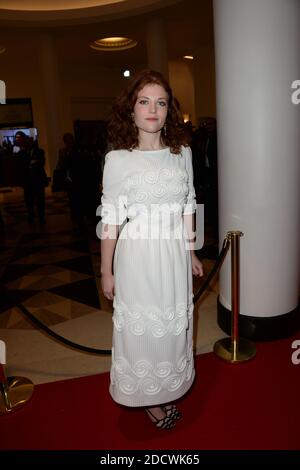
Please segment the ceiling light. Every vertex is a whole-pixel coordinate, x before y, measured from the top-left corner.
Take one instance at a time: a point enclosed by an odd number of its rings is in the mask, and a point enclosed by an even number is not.
[[[129,70],[125,70],[123,73],[123,76],[126,77],[130,77],[130,71]]]
[[[186,55],[182,57],[189,60],[193,60],[195,58],[191,55]]]
[[[106,37],[108,38],[104,38],[96,40],[92,43],[90,45],[91,48],[96,50],[105,51],[116,51],[123,50],[135,47],[138,43],[134,40],[129,38],[121,37]]]
[[[5,52],[6,48],[5,47],[0,45],[0,54]]]

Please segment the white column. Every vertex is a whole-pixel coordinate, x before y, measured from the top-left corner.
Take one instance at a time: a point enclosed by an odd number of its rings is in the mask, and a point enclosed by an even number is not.
[[[217,94],[220,236],[221,240],[228,230],[241,230],[245,234],[241,241],[241,285],[240,312],[242,316],[271,318],[295,312],[299,304],[300,222],[300,106],[291,103],[292,82],[300,78],[300,0],[214,0],[214,12]],[[230,256],[220,272],[220,304],[231,310],[230,277]]]
[[[147,24],[146,37],[147,48],[148,58],[148,67],[152,69],[156,70],[162,73],[164,77],[168,80],[169,79],[168,64],[168,58],[166,37],[164,19],[158,17],[149,20]]]
[[[63,130],[62,121],[62,94],[58,66],[58,61],[53,38],[49,35],[44,34],[39,37],[39,50],[41,73],[45,118],[47,142],[47,157],[51,173],[52,173],[57,161],[59,147],[62,146],[62,134]]]

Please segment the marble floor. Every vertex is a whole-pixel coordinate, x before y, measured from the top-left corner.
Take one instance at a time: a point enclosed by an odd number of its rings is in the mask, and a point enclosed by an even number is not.
[[[46,210],[46,225],[28,224],[21,190],[17,188],[1,188],[0,193],[0,204],[4,225],[0,230],[0,339],[6,342],[7,356],[7,374],[24,376],[30,379],[36,384],[95,374],[108,371],[110,367],[110,356],[92,354],[78,351],[59,342],[35,327],[16,306],[21,303],[40,320],[57,333],[79,344],[100,349],[110,349],[112,326],[112,303],[103,296],[100,285],[99,271],[100,257],[100,243],[95,234],[95,223],[86,223],[84,230],[74,230],[69,214],[67,197],[64,193],[52,193],[47,187]],[[194,312],[194,343],[196,354],[211,351],[216,340],[226,335],[217,326],[217,307],[218,281],[216,278],[196,304]],[[213,245],[209,227],[205,228],[205,246],[199,254],[204,264],[205,278],[213,266],[217,253],[217,247]],[[194,278],[194,294],[204,281]]]

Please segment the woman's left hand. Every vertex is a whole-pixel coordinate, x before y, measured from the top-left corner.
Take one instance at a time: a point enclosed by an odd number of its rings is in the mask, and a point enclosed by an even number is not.
[[[204,273],[203,269],[203,265],[202,263],[194,253],[193,252],[191,257],[192,261],[192,271],[193,275],[198,277],[202,277]]]

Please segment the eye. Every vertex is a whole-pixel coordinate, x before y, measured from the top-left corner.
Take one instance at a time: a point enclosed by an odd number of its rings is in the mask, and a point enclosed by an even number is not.
[[[166,106],[167,106],[167,103],[165,101],[161,101],[159,102],[160,106],[163,106],[161,107]]]
[[[141,104],[145,104],[149,101],[142,99],[144,100],[140,100],[139,103]]]

